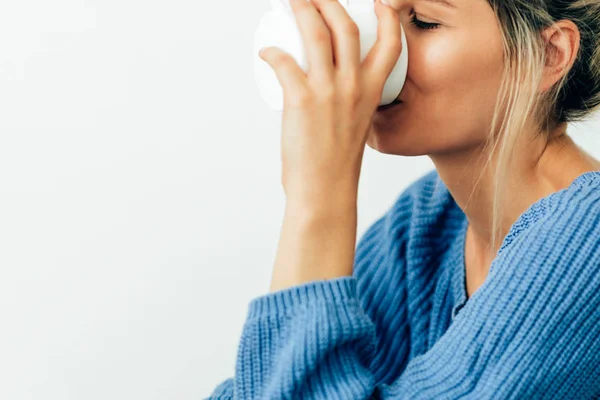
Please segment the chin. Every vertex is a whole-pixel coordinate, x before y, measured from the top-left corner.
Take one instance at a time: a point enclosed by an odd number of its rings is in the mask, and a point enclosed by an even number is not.
[[[407,156],[418,156],[427,154],[425,141],[428,137],[416,131],[414,126],[410,126],[407,120],[411,116],[407,112],[407,103],[401,103],[380,107],[373,117],[373,121],[372,128],[367,141],[367,145],[371,148],[383,154]]]
[[[366,144],[371,148],[383,154],[406,156],[420,156],[429,154],[431,150],[426,142],[427,137],[418,132],[402,129],[393,130],[387,129],[384,132],[375,125],[369,134]]]

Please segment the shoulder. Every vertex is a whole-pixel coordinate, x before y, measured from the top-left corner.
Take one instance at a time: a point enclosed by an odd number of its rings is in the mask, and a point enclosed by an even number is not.
[[[481,292],[503,290],[511,300],[532,304],[551,304],[556,307],[567,307],[576,312],[591,304],[600,307],[600,174],[593,180],[579,180],[566,189],[545,198],[531,206],[512,227],[490,268],[488,277],[480,289],[488,287]],[[514,294],[505,288],[515,288]]]
[[[521,215],[511,228],[499,250],[499,254],[506,252],[519,252],[519,247],[532,245],[537,248],[551,250],[556,252],[568,249],[576,249],[584,251],[593,245],[594,247],[600,244],[600,173],[589,173],[581,176],[567,188],[544,198],[530,206],[528,210]]]
[[[502,362],[507,374],[519,373],[525,358],[538,372],[529,378],[529,386],[550,385],[557,380],[568,381],[577,376],[596,381],[598,376],[588,374],[600,365],[600,251],[600,175],[596,181],[580,180],[564,190],[547,197],[534,204],[519,219],[509,234],[510,238],[499,251],[483,284],[468,300],[447,332],[448,337],[460,337],[471,336],[470,346],[487,345],[490,359],[501,359],[506,354],[521,355]],[[446,342],[440,341],[438,346],[448,346]],[[572,398],[583,398],[574,394]],[[482,350],[476,347],[477,354]]]

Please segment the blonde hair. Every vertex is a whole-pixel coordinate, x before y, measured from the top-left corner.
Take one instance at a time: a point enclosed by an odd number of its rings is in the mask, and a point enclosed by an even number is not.
[[[551,131],[560,123],[580,120],[588,115],[600,105],[600,0],[487,0],[496,13],[503,37],[505,60],[504,74],[489,134],[482,157],[488,157],[482,172],[491,164],[495,183],[493,198],[491,239],[489,245],[497,250],[502,235],[500,207],[517,141],[531,115],[540,133],[548,138]],[[546,45],[541,32],[561,20],[571,20],[580,30],[580,49],[574,65],[551,89],[540,95],[538,89],[547,56]],[[491,163],[495,153],[497,158],[496,164]]]

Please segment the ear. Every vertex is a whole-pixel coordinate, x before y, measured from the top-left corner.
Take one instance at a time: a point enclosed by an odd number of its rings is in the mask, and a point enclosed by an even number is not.
[[[543,38],[546,43],[546,50],[547,58],[543,76],[540,85],[540,91],[544,92],[549,89],[565,75],[569,72],[577,57],[580,45],[580,33],[576,24],[569,20],[562,20],[557,22],[552,26],[545,29],[542,33]]]
[[[547,28],[541,33],[546,43],[546,64],[544,68],[544,74],[540,86],[540,91],[544,92],[549,89],[565,75],[569,72],[575,61],[579,52],[580,40],[579,28],[571,20],[562,20],[557,22],[552,26]]]

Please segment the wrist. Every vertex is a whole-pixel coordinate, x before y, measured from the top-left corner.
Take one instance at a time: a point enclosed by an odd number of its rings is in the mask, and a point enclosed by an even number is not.
[[[311,281],[331,279],[339,277],[352,275],[353,267],[356,236],[356,212],[352,211],[341,214],[336,214],[329,212],[309,212],[286,207],[286,212],[283,223],[273,271],[270,290],[275,291]]]
[[[356,202],[335,202],[311,203],[288,201],[285,208],[285,219],[292,220],[301,226],[307,227],[316,226],[335,226],[352,224],[356,224],[357,214],[357,206]]]
[[[300,196],[291,195],[287,197],[285,209],[287,214],[310,220],[317,219],[335,219],[354,214],[357,212],[357,200],[358,196],[356,188],[346,190],[338,190],[332,193],[321,192],[311,196],[304,195]]]

